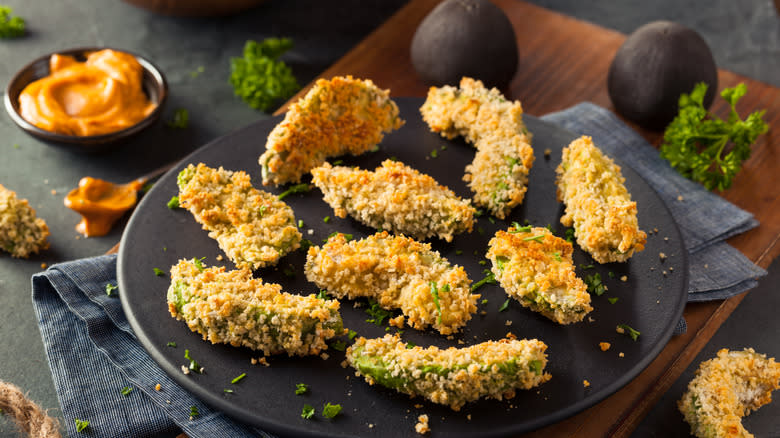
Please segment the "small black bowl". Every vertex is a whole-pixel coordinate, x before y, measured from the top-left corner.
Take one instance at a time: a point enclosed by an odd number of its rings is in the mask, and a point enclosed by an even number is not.
[[[132,126],[121,130],[105,134],[90,136],[73,136],[50,132],[35,126],[23,118],[20,112],[19,95],[28,84],[49,75],[49,59],[54,54],[71,55],[80,61],[84,61],[88,53],[105,49],[107,47],[84,47],[58,51],[39,57],[24,67],[12,77],[6,88],[4,101],[7,112],[15,123],[23,130],[29,134],[42,140],[51,145],[58,146],[81,152],[94,152],[103,151],[109,146],[136,134],[154,123],[160,116],[168,94],[167,82],[161,70],[148,60],[138,55],[124,50],[112,49],[133,55],[143,68],[142,84],[143,90],[149,100],[157,105],[155,109],[144,119]]]

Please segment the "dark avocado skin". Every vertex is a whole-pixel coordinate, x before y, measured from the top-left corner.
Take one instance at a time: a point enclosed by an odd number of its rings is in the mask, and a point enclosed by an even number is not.
[[[447,0],[440,4],[421,22],[414,35],[411,46],[411,58],[413,66],[423,80],[432,85],[457,85],[464,75],[481,80],[486,86],[502,88],[507,86],[517,70],[518,52],[515,33],[509,20],[501,10],[487,0]]]
[[[608,93],[617,112],[647,129],[662,130],[671,122],[678,112],[678,101],[681,94],[690,93],[698,82],[708,83],[708,90],[704,100],[704,108],[709,108],[716,92],[718,83],[717,68],[711,52],[707,44],[697,32],[680,24],[667,21],[656,21],[642,26],[632,33],[618,50],[609,69],[607,81]]]

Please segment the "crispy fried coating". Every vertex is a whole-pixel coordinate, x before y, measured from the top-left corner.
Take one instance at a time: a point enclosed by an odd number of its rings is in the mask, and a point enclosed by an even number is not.
[[[449,242],[455,234],[472,230],[476,210],[446,187],[438,184],[435,179],[397,161],[386,160],[374,172],[339,166],[333,167],[328,163],[312,170],[313,182],[323,193],[325,202],[331,206],[338,217],[344,217],[348,214],[361,223],[379,229],[389,230],[394,233],[408,235],[420,240],[434,235]]]
[[[487,256],[492,261],[492,271],[502,287],[508,295],[520,302],[524,306],[561,324],[567,324],[581,321],[592,309],[590,304],[591,298],[583,281],[576,276],[572,256],[573,249],[571,244],[560,238],[555,236],[545,227],[512,227],[506,231],[499,230],[490,241]]]
[[[344,235],[340,233],[332,237],[321,247],[309,247],[305,269],[307,279],[339,298],[346,297],[352,299],[363,297],[374,299],[385,309],[401,309],[408,325],[420,330],[431,326],[442,334],[448,335],[456,332],[469,321],[476,308],[477,294],[471,294],[470,287],[471,282],[462,266],[452,265],[436,251],[431,250],[430,244],[418,242],[408,237],[391,235],[386,232],[381,232],[360,240],[347,241]]]
[[[358,338],[354,344],[347,349],[346,355],[347,361],[371,385],[378,384],[412,396],[421,396],[435,403],[447,405],[457,412],[465,403],[475,401],[480,398],[509,399],[514,397],[516,389],[531,389],[549,380],[551,376],[543,371],[548,361],[545,352],[547,345],[536,339],[488,341],[467,347],[440,349],[434,346],[426,348],[416,346],[408,348],[398,335],[388,335],[375,339]]]
[[[741,418],[771,401],[771,393],[780,387],[780,363],[775,362],[774,358],[767,359],[765,355],[757,353],[751,348],[747,348],[742,351],[731,351],[722,348],[714,358],[701,363],[682,398],[678,402],[678,407],[691,427],[691,433],[700,438],[753,437],[742,425]]]
[[[220,247],[237,266],[255,269],[276,264],[282,256],[300,247],[301,235],[296,226],[292,209],[275,195],[253,188],[248,174],[242,171],[233,172],[222,168],[214,169],[201,163],[196,166],[191,164],[179,173],[178,180],[180,205],[190,211],[198,222],[209,232],[209,236],[217,241]]]
[[[21,258],[28,258],[30,254],[35,254],[42,250],[49,249],[47,238],[50,234],[48,227],[43,219],[36,217],[35,211],[26,199],[19,199],[15,192],[0,185],[0,248],[10,253],[12,257]]]
[[[426,100],[420,110],[431,131],[440,133],[444,137],[450,139],[461,135],[478,149],[474,161],[466,167],[464,178],[474,194],[474,203],[501,219],[507,217],[513,208],[522,203],[526,190],[529,173],[534,161],[533,151],[530,145],[530,136],[522,120],[523,109],[519,101],[507,101],[498,90],[485,88],[481,82],[464,76],[460,83],[460,89],[452,86],[431,87]]]
[[[624,185],[625,179],[622,175],[619,167],[593,144],[591,137],[582,136],[563,149],[562,161],[556,170],[557,198],[565,204],[565,213],[559,221],[566,226],[573,226],[577,243],[599,263],[623,262],[629,259],[635,252],[642,251],[646,242],[646,233],[638,229],[637,211],[636,202],[631,202],[631,196]]]
[[[339,312],[339,302],[335,300],[323,300],[314,295],[304,296],[281,292],[281,285],[264,283],[259,279],[254,279],[249,268],[225,272],[224,267],[205,267],[194,260],[181,260],[171,270],[171,283],[167,295],[168,309],[173,317],[186,323],[191,330],[201,334],[204,340],[261,350],[266,355],[286,353],[290,356],[316,355],[327,348],[326,340],[343,334],[342,320]]]
[[[324,163],[327,158],[346,154],[359,155],[371,149],[382,141],[384,134],[400,128],[404,123],[399,116],[399,109],[389,97],[389,90],[382,90],[376,87],[371,80],[360,80],[347,76],[333,78],[329,80],[319,79],[306,96],[290,106],[283,121],[278,124],[267,137],[266,150],[259,158],[264,185],[277,185],[289,182],[299,182],[302,176],[312,169]]]

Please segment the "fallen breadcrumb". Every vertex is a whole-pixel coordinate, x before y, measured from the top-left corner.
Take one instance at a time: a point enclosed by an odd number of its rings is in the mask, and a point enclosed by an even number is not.
[[[418,421],[416,425],[415,426],[415,431],[419,434],[425,434],[429,432],[430,430],[428,423],[429,419],[427,415],[423,413],[423,415],[418,416]]]

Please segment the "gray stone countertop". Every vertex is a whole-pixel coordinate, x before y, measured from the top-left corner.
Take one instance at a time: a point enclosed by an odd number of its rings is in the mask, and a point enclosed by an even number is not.
[[[162,118],[169,119],[178,107],[189,110],[189,128],[174,131],[161,122],[123,146],[101,155],[82,155],[46,145],[19,130],[5,113],[0,118],[0,182],[30,201],[40,217],[45,218],[51,230],[51,249],[26,261],[0,255],[0,380],[16,384],[51,414],[61,416],[31,303],[30,277],[47,264],[103,254],[120,240],[124,221],[105,237],[83,239],[73,230],[79,216],[62,206],[64,195],[86,175],[118,182],[129,181],[162,165],[177,160],[205,143],[268,115],[251,109],[234,95],[228,81],[231,57],[240,56],[245,40],[287,35],[295,40],[295,47],[284,56],[301,84],[310,82],[406,2],[399,0],[346,0],[334,3],[309,0],[273,0],[248,12],[233,17],[188,19],[159,16],[116,0],[7,0],[3,2],[27,20],[27,35],[19,39],[0,40],[0,83],[6,84],[16,71],[36,57],[53,51],[82,46],[109,46],[134,52],[149,58],[166,73],[171,93]],[[648,2],[556,0],[532,0],[532,3],[627,33],[646,22],[658,19],[675,20],[700,32],[712,49],[718,66],[780,87],[780,21],[771,0],[652,1]],[[753,346],[770,355],[780,357],[780,325],[770,312],[777,307],[777,267],[775,262],[768,277],[750,295],[638,429],[633,436],[687,436],[689,430],[673,407],[698,363],[712,356],[721,347]],[[745,422],[749,429],[762,436],[780,436],[780,402],[758,411]],[[0,436],[14,436],[15,428],[0,416]]]

